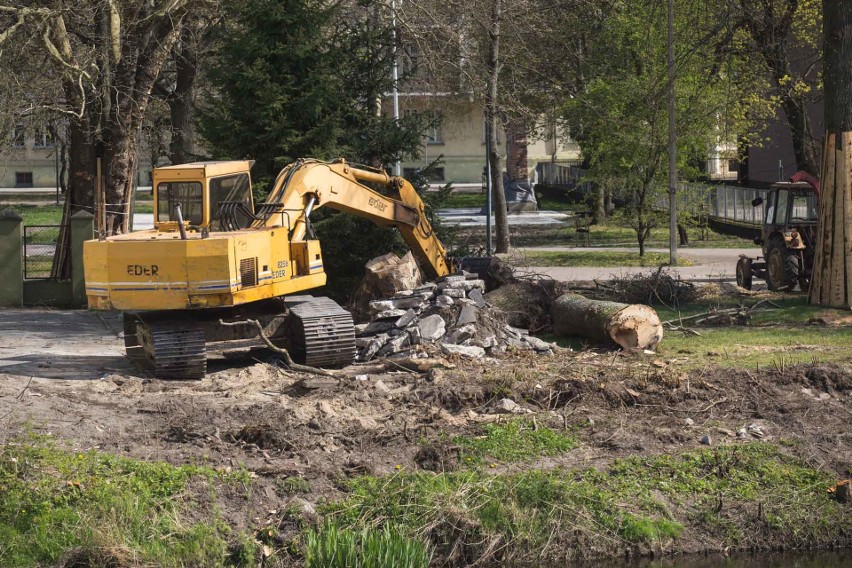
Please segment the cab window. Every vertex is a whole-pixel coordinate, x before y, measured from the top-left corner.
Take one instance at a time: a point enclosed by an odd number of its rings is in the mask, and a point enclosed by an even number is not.
[[[793,199],[791,222],[812,222],[817,220],[818,213],[816,197],[813,195],[797,195]]]
[[[200,225],[203,221],[203,201],[202,184],[198,182],[163,182],[158,184],[157,189],[158,208],[157,213],[157,222],[176,221],[175,205],[180,204],[183,219],[191,225]]]
[[[238,202],[243,204],[248,211],[252,211],[252,199],[249,174],[244,173],[211,179],[209,183],[210,192],[211,224],[214,230],[224,230],[221,217],[222,213],[221,204],[225,202]],[[249,219],[241,212],[237,212],[236,222],[242,227],[246,227],[249,223]]]
[[[776,214],[775,221],[775,225],[784,225],[787,223],[788,215],[788,191],[783,190],[777,192]]]

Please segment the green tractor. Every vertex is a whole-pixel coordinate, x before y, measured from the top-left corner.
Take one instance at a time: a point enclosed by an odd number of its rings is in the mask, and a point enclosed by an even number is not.
[[[801,182],[778,182],[771,186],[765,204],[765,215],[760,237],[754,239],[755,244],[762,245],[763,257],[750,258],[742,254],[736,268],[736,278],[738,286],[751,290],[753,278],[765,279],[769,289],[775,291],[793,291],[797,285],[803,292],[808,290],[813,269],[818,217],[818,185],[813,181]],[[751,202],[756,207],[764,204],[764,199],[760,197]]]

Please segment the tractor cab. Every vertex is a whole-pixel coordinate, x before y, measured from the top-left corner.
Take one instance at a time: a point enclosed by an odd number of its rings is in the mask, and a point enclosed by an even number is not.
[[[802,291],[808,291],[813,266],[818,215],[818,193],[809,182],[779,182],[772,185],[765,200],[760,197],[751,202],[754,207],[765,206],[761,235],[753,241],[762,247],[763,261],[742,256],[737,265],[737,284],[750,290],[753,276],[765,279],[770,290],[791,291],[798,284]]]
[[[805,249],[814,242],[810,239],[813,235],[818,219],[818,198],[813,188],[810,184],[802,182],[797,183],[779,182],[771,186],[765,205],[765,214],[761,239],[755,244],[761,244],[766,255],[769,251],[768,247],[774,238],[783,238],[790,248]],[[800,235],[797,241],[796,234]]]
[[[154,225],[161,232],[179,231],[179,216],[190,229],[214,231],[229,230],[226,226],[235,215],[245,217],[242,221],[246,224],[254,209],[251,187],[250,172],[253,161],[213,161],[191,163],[157,168],[153,171]]]

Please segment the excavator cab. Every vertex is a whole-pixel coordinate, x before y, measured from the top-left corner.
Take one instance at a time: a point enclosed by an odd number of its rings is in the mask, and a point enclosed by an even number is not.
[[[189,229],[215,231],[230,230],[226,226],[235,215],[238,224],[244,227],[248,225],[254,212],[254,204],[251,187],[250,171],[253,161],[228,161],[185,164],[158,168],[153,171],[154,223],[157,230],[171,232],[180,230],[178,216]]]

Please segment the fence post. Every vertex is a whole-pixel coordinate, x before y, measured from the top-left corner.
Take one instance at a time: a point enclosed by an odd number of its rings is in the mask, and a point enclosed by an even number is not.
[[[11,209],[0,210],[0,272],[7,275],[3,286],[0,286],[0,306],[7,307],[21,307],[23,303],[23,273],[22,218],[19,213]]]
[[[71,240],[70,244],[71,264],[72,303],[74,307],[84,307],[87,303],[84,274],[83,257],[83,243],[94,238],[94,216],[89,212],[81,210],[71,216],[70,220]]]

